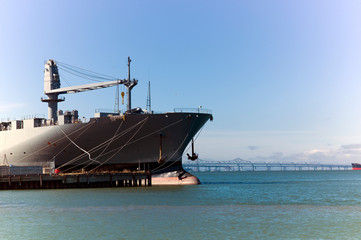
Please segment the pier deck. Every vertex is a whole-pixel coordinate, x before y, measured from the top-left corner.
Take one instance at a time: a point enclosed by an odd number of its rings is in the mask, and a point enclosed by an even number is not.
[[[27,189],[53,189],[76,188],[88,188],[111,187],[126,187],[147,186],[151,186],[151,175],[149,172],[125,173],[121,172],[117,173],[81,174],[41,174],[19,175],[14,175],[0,176],[0,190]]]

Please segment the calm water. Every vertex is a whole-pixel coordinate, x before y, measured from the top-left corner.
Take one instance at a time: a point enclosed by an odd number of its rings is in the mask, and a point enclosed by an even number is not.
[[[240,172],[200,173],[196,174],[204,184],[197,186],[124,188],[53,190],[8,191],[0,191],[0,239],[361,239],[361,171],[306,171],[304,172]]]

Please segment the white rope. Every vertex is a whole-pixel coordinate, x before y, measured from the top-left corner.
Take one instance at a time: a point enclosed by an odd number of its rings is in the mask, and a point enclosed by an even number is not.
[[[135,125],[127,129],[116,136],[107,140],[102,143],[101,143],[90,150],[88,151],[91,153],[98,150],[99,149],[104,145],[111,141],[115,139],[117,139],[123,136],[132,130],[146,120],[145,118],[144,120],[143,120]],[[84,153],[74,158],[61,166],[62,167],[74,163],[79,160],[81,160],[84,155]],[[79,163],[79,164],[72,166],[66,169],[64,169],[64,171],[68,171],[79,166],[85,164],[83,163]],[[87,163],[89,162],[89,164],[85,166],[87,167],[93,162],[91,161],[84,162]],[[101,164],[98,160],[97,162],[100,164]],[[107,154],[110,153],[109,151]],[[99,155],[97,158],[100,157]],[[120,129],[120,127],[117,128]]]
[[[20,162],[33,155],[38,153],[48,147],[50,146],[48,145],[47,145],[43,147],[34,152],[33,152],[22,158],[14,161],[14,163]],[[81,130],[86,127],[90,127],[91,123],[90,125],[86,125],[78,129],[73,133],[71,134],[73,134]],[[53,144],[55,144],[64,139],[66,137],[62,137],[53,142]],[[63,150],[59,151],[59,153],[55,155],[55,157],[61,153],[62,151]],[[52,157],[51,161],[53,159]],[[80,136],[82,133],[79,135]]]
[[[117,152],[110,157],[102,164],[100,163],[102,165],[107,162],[115,155],[120,152],[123,148],[127,146],[143,139],[152,135],[156,133],[172,126],[184,120],[185,119],[181,119],[165,127],[156,130],[151,133],[144,136],[131,142],[130,141],[134,136],[123,145],[110,151],[105,154],[106,155],[116,151]],[[132,130],[144,121],[148,119],[148,117],[140,122],[117,135],[118,136],[113,136],[113,140],[109,139],[90,150],[89,151],[89,152],[93,153],[92,152],[97,150],[105,144],[110,141],[116,140]],[[63,167],[72,163],[76,162],[76,161],[81,159],[84,154],[81,155],[71,160],[65,164],[60,167]],[[77,164],[79,165],[73,166],[65,170],[66,171],[70,170],[82,164]],[[86,161],[89,162],[86,166],[87,168],[92,162],[90,161]],[[96,159],[97,159],[102,156],[99,155]],[[120,128],[119,126],[118,129]]]
[[[113,140],[111,139],[109,139],[105,141],[97,146],[91,149],[90,152],[96,151],[97,150],[101,148],[102,146],[102,145],[106,144],[110,141],[113,141],[118,139],[126,134],[135,128],[139,125],[143,123],[142,122],[146,120],[147,119],[143,119],[143,120],[131,127],[125,130],[113,138]],[[114,151],[113,149],[112,151]]]
[[[90,124],[86,125],[87,128],[82,131],[79,135],[75,137],[73,141],[74,141],[84,134],[91,126],[94,122],[93,122]],[[71,140],[67,145],[63,148],[54,156],[55,158],[62,153],[68,148],[68,146],[72,144]],[[81,129],[77,130],[71,133],[69,136],[72,135],[80,130]],[[66,135],[59,140],[62,140],[67,137]],[[80,128],[82,129],[85,127]]]
[[[90,153],[85,150],[78,145],[72,140],[71,140],[59,125],[57,125],[62,132],[71,143],[72,143],[82,151],[88,155],[89,159],[90,160],[94,162],[97,162],[100,163],[96,160],[92,159]]]
[[[140,122],[133,126],[122,132],[115,137],[114,138],[113,140],[123,136],[124,135],[129,132],[141,123],[142,122]],[[104,145],[108,143],[108,142],[112,140],[113,139],[109,139],[105,141],[96,146],[89,150],[90,153],[94,153],[93,152],[98,150],[99,149]],[[84,153],[74,158],[61,166],[62,167],[63,167],[70,164],[75,162],[81,159],[85,154]],[[64,170],[67,171],[83,164],[79,164]]]
[[[141,140],[145,138],[155,134],[156,133],[168,128],[184,120],[185,119],[182,119],[178,120],[178,121],[168,125],[168,126],[158,129],[155,131],[154,131],[151,133],[144,136],[129,143],[129,145]]]
[[[96,158],[97,159],[102,156],[105,151],[107,150],[110,145],[114,140],[118,133],[118,132],[123,124],[124,123],[124,119],[119,125],[115,133],[107,145],[102,151]],[[90,166],[92,162],[91,162],[85,166],[85,168],[89,166],[89,164]],[[99,163],[100,165],[100,162]]]
[[[105,148],[103,150],[96,158],[97,160],[101,155],[102,157],[102,155],[114,140],[120,129],[124,122],[124,119],[119,125],[115,133],[112,138],[111,138],[109,142]]]
[[[84,152],[84,153],[63,164],[61,168],[67,165],[74,163],[82,158],[85,154],[89,156],[89,161],[84,162],[89,164],[85,165],[88,166],[95,162],[99,163],[99,165],[90,171],[92,171],[98,168],[107,162],[117,154],[125,147],[129,145],[137,142],[158,132],[168,128],[182,121],[187,120],[188,116],[185,118],[177,121],[162,128],[156,130],[135,140],[131,141],[144,125],[146,120],[147,121],[149,117],[139,122],[133,126],[118,134],[119,131],[124,121],[121,122],[118,127],[115,134],[109,139],[103,142],[98,145],[87,151],[81,148],[73,141],[63,132],[64,134],[69,140],[72,143]],[[134,129],[141,124],[142,125],[125,144],[117,148],[113,149],[105,154],[104,153],[108,148],[112,142],[118,139]],[[171,157],[159,166],[152,170],[164,169],[165,168],[159,169],[166,163],[177,153],[189,135],[190,131],[188,133],[181,143],[178,148],[171,156]],[[105,144],[107,145],[98,156],[94,159],[91,158],[91,154],[96,151],[103,147]],[[115,153],[102,163],[97,160],[99,157],[113,153],[114,151]],[[85,163],[83,162],[68,168],[66,171]],[[176,161],[183,156],[181,156],[174,161],[171,165],[167,166],[168,167],[176,163]],[[194,121],[190,129],[192,129],[195,123]],[[196,138],[197,139],[201,131],[199,131]]]
[[[95,170],[110,160],[117,154],[126,146],[127,146],[127,145],[131,139],[135,137],[135,136],[142,128],[149,118],[150,117],[148,117],[143,120],[140,122],[144,122],[143,123],[139,128],[127,142],[115,153],[105,161],[102,163],[100,163],[100,165],[96,167],[89,171],[93,171]]]
[[[151,133],[148,134],[133,141],[129,142],[129,141],[124,145],[109,151],[105,154],[109,154],[113,152],[118,151],[118,152],[123,148],[126,146],[133,144],[145,138],[155,134],[156,133],[172,126],[173,125],[178,123],[184,120],[185,119],[183,119],[178,120],[178,121],[167,126],[156,130]],[[133,126],[132,129],[128,129],[122,133],[125,133],[120,135],[119,135],[115,138],[119,139],[117,138],[121,137],[127,133],[138,125],[144,121],[143,119],[141,122],[137,123],[137,125]],[[94,148],[93,149],[89,151],[92,152]]]
[[[131,141],[143,126],[148,117],[140,122],[124,131],[118,134],[117,134],[121,127],[124,121],[122,121],[113,137],[107,140],[88,151],[85,150],[75,143],[63,130],[59,125],[57,125],[63,133],[65,137],[63,137],[53,142],[53,143],[57,143],[66,137],[70,142],[67,146],[65,146],[58,154],[54,155],[57,156],[62,153],[64,149],[65,149],[71,144],[73,144],[82,151],[85,152],[84,153],[63,164],[60,168],[75,162],[81,159],[84,155],[88,155],[89,159],[89,163],[87,166],[95,162],[101,164],[92,170],[94,170],[107,162],[124,148],[124,147],[137,142],[158,132],[168,128],[184,120],[185,119],[181,119],[165,127],[161,128],[133,141]],[[103,155],[103,154],[113,141],[123,136],[129,132],[142,123],[144,122],[140,128],[136,132],[124,145],[108,152],[105,154],[109,154],[116,151],[112,156],[102,163],[96,160]],[[178,158],[171,164],[161,169],[159,169],[163,166],[177,153],[184,142],[189,135],[189,132],[183,140],[181,145],[179,145],[178,149],[173,153],[171,157],[159,166],[152,170],[154,171],[158,170],[159,171],[171,166],[177,162],[183,155]],[[91,124],[88,124],[78,129],[69,135],[72,135],[77,132],[82,130],[87,127],[84,131],[79,134],[74,140],[75,140],[85,133],[88,129],[94,122],[91,122]],[[107,145],[99,155],[94,159],[91,158],[91,153],[98,150],[100,148],[107,143]],[[25,157],[15,162],[22,161],[28,157],[39,152],[49,146],[48,145],[32,153]],[[204,126],[203,126],[197,134],[195,139],[197,139],[202,131]],[[68,169],[68,170],[80,165],[80,164],[72,167]],[[186,149],[189,150],[190,146]],[[191,126],[193,127],[195,123]]]

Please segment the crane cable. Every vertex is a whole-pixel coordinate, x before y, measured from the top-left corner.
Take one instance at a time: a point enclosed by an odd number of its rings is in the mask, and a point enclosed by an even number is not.
[[[71,74],[77,75],[77,76],[81,77],[81,75],[94,78],[105,80],[116,80],[117,78],[103,74],[92,71],[82,68],[78,67],[68,64],[57,61],[56,61],[59,68]],[[96,81],[95,79],[94,81]]]

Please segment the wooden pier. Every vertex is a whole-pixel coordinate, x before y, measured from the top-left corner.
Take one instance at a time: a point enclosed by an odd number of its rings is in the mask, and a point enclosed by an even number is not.
[[[116,173],[102,173],[62,174],[40,174],[16,175],[0,176],[0,190],[29,189],[53,189],[76,188],[84,188],[119,187],[151,186],[151,176],[150,172],[142,172],[130,173],[118,172]]]

